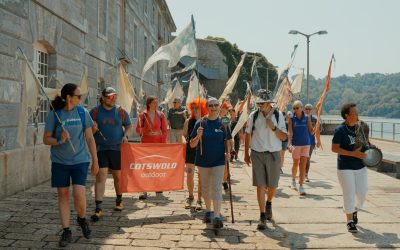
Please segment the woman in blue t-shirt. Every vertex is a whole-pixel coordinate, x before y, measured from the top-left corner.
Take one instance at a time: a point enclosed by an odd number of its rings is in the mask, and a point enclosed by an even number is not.
[[[64,247],[72,241],[72,234],[69,228],[70,220],[70,185],[72,180],[74,204],[78,216],[77,220],[82,230],[84,237],[88,239],[91,237],[91,231],[85,218],[86,214],[86,200],[85,187],[90,158],[87,148],[89,149],[92,161],[91,174],[96,175],[99,169],[96,150],[96,146],[92,131],[93,122],[87,110],[80,106],[81,98],[80,88],[76,84],[66,83],[61,90],[61,96],[57,96],[52,103],[52,111],[48,113],[43,140],[44,144],[51,146],[51,159],[52,163],[51,174],[51,181],[52,187],[57,187],[58,197],[58,202],[63,230],[59,244],[60,247]]]
[[[358,121],[358,114],[356,104],[352,103],[342,105],[341,114],[345,122],[336,128],[334,134],[332,141],[332,151],[338,154],[337,163],[338,170],[337,171],[339,182],[342,188],[344,205],[343,206],[347,221],[347,227],[349,232],[355,233],[358,231],[356,225],[358,223],[357,210],[361,208],[365,200],[368,188],[367,175],[367,170],[363,163],[362,159],[366,157],[366,154],[361,151],[361,147],[356,148],[356,136],[355,132]]]
[[[197,147],[196,153],[195,164],[198,168],[200,173],[202,194],[205,200],[206,210],[204,221],[207,223],[211,223],[211,202],[213,203],[214,213],[214,217],[213,224],[214,228],[222,228],[223,224],[221,218],[220,213],[222,198],[222,182],[225,165],[225,161],[230,161],[230,154],[229,143],[226,144],[229,150],[225,151],[225,140],[231,140],[232,138],[228,126],[224,127],[219,116],[219,109],[220,109],[218,100],[214,98],[207,99],[208,116],[197,121],[191,135],[190,146],[193,148]],[[199,147],[196,146],[200,143]]]

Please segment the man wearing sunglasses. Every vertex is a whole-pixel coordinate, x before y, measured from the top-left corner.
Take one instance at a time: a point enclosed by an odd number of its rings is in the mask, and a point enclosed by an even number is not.
[[[272,202],[280,177],[280,152],[282,148],[282,142],[286,137],[286,129],[284,117],[280,111],[275,110],[271,116],[272,108],[271,104],[275,102],[271,99],[271,92],[261,88],[257,93],[256,103],[259,108],[250,114],[247,123],[245,139],[244,161],[249,165],[251,162],[253,171],[253,186],[257,186],[257,196],[260,212],[260,217],[257,229],[262,230],[267,229],[266,220],[272,219]],[[267,187],[267,200],[265,203],[265,197]],[[249,156],[249,145],[251,149],[251,153]]]
[[[102,211],[102,204],[105,188],[105,183],[107,178],[108,170],[111,169],[114,181],[114,185],[116,194],[116,204],[114,210],[119,211],[123,210],[122,198],[122,194],[119,190],[120,171],[121,167],[120,162],[121,156],[120,147],[121,143],[128,143],[128,137],[132,135],[133,127],[128,112],[116,104],[117,94],[115,89],[111,87],[107,87],[102,91],[102,95],[100,99],[101,104],[90,111],[91,116],[95,123],[93,130],[97,148],[97,154],[100,168],[98,174],[96,175],[95,192],[95,200],[96,206],[94,215],[91,218],[93,222],[98,221],[103,214]]]
[[[168,115],[168,123],[170,127],[169,140],[170,143],[182,143],[182,132],[185,120],[186,120],[186,111],[185,109],[181,107],[181,102],[180,98],[175,98],[173,102],[174,107],[169,110]]]

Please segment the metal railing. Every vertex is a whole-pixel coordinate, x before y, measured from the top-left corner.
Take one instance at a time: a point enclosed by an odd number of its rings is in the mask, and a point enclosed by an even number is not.
[[[400,142],[400,123],[396,122],[382,122],[376,121],[364,120],[368,125],[370,130],[368,135],[372,138],[378,139],[382,139],[390,141]],[[323,124],[339,124],[343,122],[343,120],[333,119],[322,119],[321,122],[321,133],[323,130]]]

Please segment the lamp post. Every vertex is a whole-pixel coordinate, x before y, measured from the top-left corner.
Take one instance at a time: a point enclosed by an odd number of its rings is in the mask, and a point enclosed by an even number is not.
[[[290,29],[289,34],[297,35],[298,34],[305,36],[307,39],[307,76],[306,93],[307,103],[309,103],[309,49],[310,37],[317,34],[320,35],[324,35],[328,33],[326,30],[322,30],[311,34],[305,34],[296,30],[291,30]]]

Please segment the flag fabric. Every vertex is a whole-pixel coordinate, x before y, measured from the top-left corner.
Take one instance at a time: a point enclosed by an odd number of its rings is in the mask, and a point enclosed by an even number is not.
[[[281,84],[285,79],[288,75],[289,71],[292,66],[295,56],[297,51],[298,45],[296,44],[292,53],[291,52],[291,57],[287,65],[282,71],[278,79],[278,83],[275,87],[274,92],[276,92],[279,88]]]
[[[255,57],[252,65],[251,74],[251,80],[252,78],[251,85],[251,90],[254,95],[260,88],[261,90],[261,86],[260,79],[258,73],[258,71],[256,67],[257,57]]]
[[[130,114],[133,102],[137,104],[137,100],[133,89],[126,72],[122,64],[119,64],[118,68],[119,71],[117,85],[117,93],[118,95],[117,100],[117,104],[121,106]]]
[[[334,55],[332,55],[329,66],[327,75],[326,82],[324,89],[316,105],[315,111],[316,110],[317,121],[315,129],[315,131],[319,131],[320,123],[320,117],[321,115],[323,102],[328,91],[330,87],[331,71],[332,63],[336,62],[335,61]],[[320,141],[319,134],[320,133],[316,133],[317,139],[317,141]]]
[[[250,105],[251,107],[251,99],[252,97],[251,88],[248,82],[247,83],[247,92],[246,96],[243,101],[238,108],[237,112],[242,112],[236,125],[233,131],[232,132],[232,138],[234,138],[234,137],[243,127],[247,121],[251,112]]]
[[[222,94],[219,99],[219,100],[221,103],[227,100],[228,97],[231,93],[236,83],[242,67],[244,62],[245,56],[246,58],[246,53],[244,53],[241,57],[241,59],[234,72],[227,82],[226,85],[226,86]]]
[[[183,190],[184,184],[185,150],[185,144],[146,143],[137,144],[129,143],[121,144],[121,172],[120,189],[122,193],[133,192],[147,192],[160,191]]]
[[[301,91],[302,82],[304,75],[304,69],[301,69],[297,75],[296,76],[292,84],[291,89],[293,94],[300,93]]]
[[[196,75],[195,72],[193,72],[189,83],[188,92],[186,100],[186,106],[188,106],[191,101],[196,98],[205,98],[205,92],[204,87],[200,84],[199,80]]]
[[[184,92],[182,87],[179,81],[180,80],[177,80],[174,88],[169,98],[167,103],[169,108],[173,108],[173,102],[175,98],[179,98],[180,99],[184,96]]]
[[[89,93],[88,81],[87,68],[88,67],[84,67],[84,70],[81,76],[80,85],[79,85],[81,93],[81,95],[85,95]]]
[[[53,88],[49,88],[45,87],[43,88],[45,93],[49,98],[50,100],[54,100],[54,99],[58,96],[56,95],[61,96],[61,89]],[[41,99],[44,100],[46,100],[46,96],[45,95],[41,95]]]
[[[162,60],[168,60],[169,62],[168,67],[174,67],[179,61],[181,57],[186,56],[193,57],[197,57],[197,48],[195,36],[195,27],[193,17],[191,21],[184,30],[182,30],[174,40],[168,44],[160,47],[146,62],[143,68],[141,76],[140,89],[140,97],[144,97],[143,88],[143,81],[145,74],[152,66],[155,62]]]
[[[290,81],[289,81],[288,77],[287,77],[283,79],[283,81],[279,87],[278,91],[277,91],[274,99],[276,102],[275,107],[277,107],[280,111],[284,111],[289,103],[292,101],[293,95],[291,89]]]

